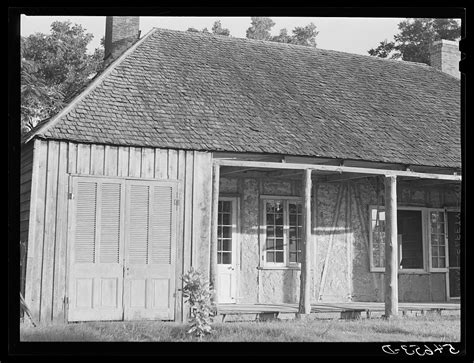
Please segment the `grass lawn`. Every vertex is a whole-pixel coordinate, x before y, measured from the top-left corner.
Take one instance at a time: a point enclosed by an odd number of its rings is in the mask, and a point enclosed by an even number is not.
[[[213,323],[213,333],[205,337],[202,341],[219,342],[347,342],[420,341],[438,341],[455,342],[460,341],[460,315],[434,316],[402,317],[388,321],[376,318],[357,320],[293,320],[258,322],[239,322]],[[139,322],[93,322],[51,326],[33,327],[23,323],[20,328],[20,341],[26,341],[182,341],[195,341],[196,339],[187,335],[188,325],[178,323],[151,321]]]

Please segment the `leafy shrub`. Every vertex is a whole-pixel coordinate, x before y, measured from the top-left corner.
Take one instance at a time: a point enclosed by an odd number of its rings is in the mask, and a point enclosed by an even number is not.
[[[186,302],[190,303],[190,328],[187,333],[192,334],[202,340],[203,335],[210,334],[212,329],[210,324],[212,323],[213,319],[217,312],[216,306],[213,301],[214,294],[214,290],[210,287],[208,283],[200,272],[191,267],[191,268],[187,273],[182,276],[183,285],[182,292]]]

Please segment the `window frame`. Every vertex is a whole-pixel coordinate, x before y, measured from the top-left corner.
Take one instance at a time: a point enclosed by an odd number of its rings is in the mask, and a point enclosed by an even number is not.
[[[422,245],[423,267],[421,268],[400,269],[398,263],[398,272],[404,274],[422,274],[429,273],[431,271],[431,241],[429,213],[430,210],[444,210],[442,209],[411,206],[397,206],[397,212],[400,210],[408,210],[419,211],[421,212],[422,232]],[[372,210],[385,211],[385,205],[369,205],[369,253],[370,267],[369,265],[370,272],[385,272],[385,267],[374,267],[373,250],[373,240],[372,217]],[[398,250],[398,258],[400,264],[400,254]],[[444,267],[441,272],[448,271]]]
[[[301,262],[290,262],[289,233],[289,204],[292,203],[303,205],[303,198],[299,196],[260,195],[261,217],[259,225],[260,247],[260,269],[301,269]],[[269,201],[281,201],[283,205],[283,254],[284,258],[283,262],[267,262],[266,255],[266,238],[267,236],[266,231],[267,227],[266,214],[266,206]]]
[[[429,251],[429,272],[449,272],[449,261],[448,238],[448,231],[447,210],[442,208],[427,208],[427,213],[428,221],[427,232]],[[431,220],[430,216],[431,212],[442,212],[444,221],[444,238],[445,256],[444,254],[445,262],[445,267],[432,267],[432,261],[431,226]]]

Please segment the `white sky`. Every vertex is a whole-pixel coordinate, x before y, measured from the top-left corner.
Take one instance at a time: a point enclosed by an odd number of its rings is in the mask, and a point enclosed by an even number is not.
[[[375,47],[385,39],[392,40],[394,34],[398,33],[398,24],[404,18],[348,18],[326,17],[271,17],[276,24],[271,31],[277,36],[281,28],[286,28],[289,33],[297,26],[305,26],[311,22],[315,24],[319,33],[316,39],[318,48],[336,50],[351,53],[366,55],[368,50]],[[223,27],[229,29],[231,36],[245,38],[246,29],[250,26],[250,17],[151,17],[141,16],[140,21],[141,36],[145,35],[154,27],[177,30],[187,30],[190,26],[200,30],[206,26],[210,31],[215,20],[220,20]],[[21,36],[27,36],[35,32],[50,33],[50,23],[57,20],[62,21],[68,20],[81,25],[89,32],[95,37],[89,46],[89,52],[99,46],[100,39],[105,35],[105,16],[27,16],[21,15]]]

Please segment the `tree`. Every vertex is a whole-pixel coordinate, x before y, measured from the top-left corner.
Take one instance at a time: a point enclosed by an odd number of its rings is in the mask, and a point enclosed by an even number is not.
[[[271,32],[270,34],[271,29],[275,24],[270,18],[266,17],[251,17],[251,26],[247,29],[246,33],[246,37],[250,39],[263,40],[271,40]]]
[[[218,20],[219,21],[215,21],[211,29],[212,33],[212,34],[217,35],[230,36],[230,30],[226,28],[222,28],[221,22]],[[211,34],[207,28],[207,27],[202,29],[201,31],[195,28],[191,27],[187,29],[187,31],[192,32],[199,32],[209,34]]]
[[[412,18],[408,18],[407,20],[403,21],[398,24],[399,33],[395,35],[393,41],[384,40],[380,42],[378,46],[368,51],[369,55],[383,58],[398,59],[400,58],[405,61],[419,62],[430,65],[430,46],[434,41],[443,39],[448,40],[458,40],[460,37],[460,26],[455,19]]]
[[[246,34],[247,38],[252,39],[262,40],[294,44],[316,47],[316,43],[315,39],[319,32],[316,31],[316,27],[312,22],[304,27],[295,27],[292,31],[293,35],[289,35],[286,28],[281,29],[279,34],[276,36],[271,36],[271,30],[275,24],[272,19],[265,17],[251,17],[251,26],[247,29]]]
[[[220,21],[215,21],[217,22],[214,22],[212,29],[211,28],[213,34],[227,36],[231,35],[229,29],[226,28],[222,28],[222,26]]]
[[[103,50],[98,48],[92,55],[87,53],[87,46],[93,38],[92,34],[86,33],[84,28],[77,24],[72,25],[68,20],[64,22],[52,22],[51,27],[51,34],[36,33],[21,39],[21,124],[23,133],[35,125],[38,121],[49,117],[60,110],[74,95],[81,90],[100,69],[103,58]]]

